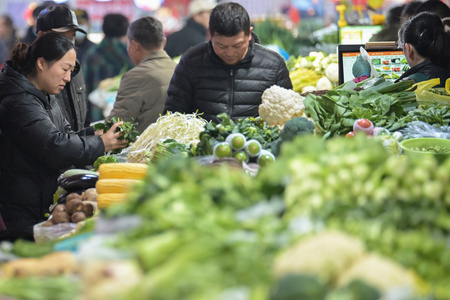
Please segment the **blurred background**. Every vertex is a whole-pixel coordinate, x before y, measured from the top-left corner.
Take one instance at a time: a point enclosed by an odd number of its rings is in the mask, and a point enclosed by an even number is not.
[[[404,0],[353,0],[347,1],[329,0],[235,0],[248,10],[255,27],[255,32],[259,35],[262,44],[275,45],[284,49],[288,55],[304,55],[315,49],[327,52],[335,52],[337,43],[348,42],[365,42],[364,35],[370,35],[379,30],[385,22],[385,16],[391,7],[409,2]],[[1,0],[0,5],[0,16],[10,16],[16,37],[23,38],[33,24],[33,11],[37,8],[55,3],[68,5],[73,9],[81,9],[87,12],[89,39],[96,43],[102,40],[103,34],[101,28],[104,15],[108,13],[121,13],[127,16],[130,21],[143,16],[150,15],[156,16],[162,22],[167,35],[181,28],[187,17],[187,11],[190,0],[70,0],[48,1],[24,0]],[[350,33],[338,32],[342,25],[351,26]],[[448,6],[450,0],[443,0]]]

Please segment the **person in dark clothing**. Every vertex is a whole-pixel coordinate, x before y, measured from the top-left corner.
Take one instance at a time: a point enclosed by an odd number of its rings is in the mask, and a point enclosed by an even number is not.
[[[441,19],[444,25],[444,28],[447,33],[450,33],[450,8],[448,5],[441,1],[437,0],[428,0],[426,1],[421,3],[417,7],[415,11],[416,14],[424,11],[436,13]]]
[[[407,3],[406,2],[403,6],[403,9],[401,15],[401,23],[403,23],[416,13],[415,12],[415,11],[417,8],[421,3],[422,2],[415,1],[411,1]]]
[[[129,25],[129,20],[125,15],[118,13],[110,13],[104,16],[102,27],[104,37],[100,43],[89,48],[84,57],[82,62],[84,75],[86,82],[86,89],[88,97],[99,85],[104,79],[113,78],[124,73],[132,68],[133,64],[127,53],[127,32]],[[90,116],[93,121],[101,120],[105,118],[104,113],[102,108],[89,101],[90,109]]]
[[[401,16],[403,9],[404,5],[397,5],[390,8],[387,13],[385,25],[383,29],[374,35],[370,38],[370,42],[385,41],[398,41],[398,32],[400,28],[401,24]]]
[[[435,13],[442,19],[448,17],[450,17],[450,7],[446,4],[443,2],[439,0],[426,0],[428,1],[421,2],[417,7],[415,11],[415,15],[421,12],[431,12]]]
[[[2,40],[0,40],[0,70],[3,66],[3,63],[7,60],[8,56],[8,50],[6,46]]]
[[[28,27],[25,35],[22,39],[21,42],[29,45],[30,44],[37,38],[36,29],[36,21],[40,12],[46,8],[50,6],[55,5],[56,3],[52,1],[46,1],[40,5],[35,8],[32,13],[32,18],[31,20],[32,24]]]
[[[212,10],[216,4],[211,0],[195,0],[190,2],[189,7],[189,18],[187,21],[185,26],[179,31],[173,33],[168,36],[166,45],[164,49],[168,54],[172,58],[179,56],[194,46],[207,41],[207,34],[211,9]]]
[[[101,136],[89,135],[82,131],[74,133],[64,118],[58,103],[51,95],[58,94],[71,79],[71,72],[76,66],[76,54],[73,42],[61,33],[49,33],[39,37],[29,46],[25,44],[18,44],[0,74],[0,187],[0,213],[7,228],[0,234],[0,240],[15,240],[19,238],[33,240],[33,226],[45,220],[57,188],[57,179],[61,170],[73,165],[80,166],[92,164],[98,157],[111,150],[125,147],[126,141],[117,140],[120,134],[113,131],[122,123],[117,123],[106,133]]]
[[[247,117],[257,117],[262,94],[265,90],[273,85],[277,85],[292,90],[292,85],[284,59],[277,53],[262,46],[254,41],[248,13],[239,3],[228,2],[217,5],[211,12],[209,27],[211,41],[196,46],[185,53],[176,68],[168,89],[168,96],[165,103],[165,111],[188,113],[198,112],[202,114],[202,118],[218,122],[217,115],[225,112],[234,120]]]
[[[76,32],[75,42],[77,54],[77,59],[82,62],[87,52],[91,47],[96,44],[90,40],[87,35],[79,31]],[[89,32],[90,28],[89,15],[85,10],[79,9],[74,10],[78,21],[80,29],[81,27],[85,32]]]
[[[0,17],[0,38],[5,44],[8,50],[8,56],[10,52],[11,52],[18,40],[16,36],[16,28],[14,27],[14,23],[10,15],[6,14],[5,14],[1,16]]]
[[[441,19],[437,14],[430,12],[422,12],[413,16],[403,24],[399,32],[399,47],[403,49],[406,58],[411,68],[403,74],[397,81],[408,79],[412,79],[416,82],[424,81],[435,78],[440,78],[440,86],[444,86],[446,81],[450,76],[450,36],[446,33]]]
[[[90,126],[90,119],[88,115],[88,108],[86,86],[83,71],[77,58],[76,66],[71,74],[72,78],[71,82],[65,86],[64,90],[55,96],[59,102],[65,117],[74,131],[78,131]],[[55,5],[42,10],[37,19],[36,30],[39,37],[50,32],[59,32],[64,34],[68,37],[75,43],[75,38],[77,31],[83,34],[87,33],[79,27],[75,13],[66,6],[62,5]],[[91,135],[94,129],[89,128]]]

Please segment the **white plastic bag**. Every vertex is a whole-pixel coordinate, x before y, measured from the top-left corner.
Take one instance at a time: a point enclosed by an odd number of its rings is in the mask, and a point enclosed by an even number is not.
[[[118,91],[107,91],[103,89],[97,88],[88,95],[88,98],[91,103],[102,109],[102,112],[104,116],[108,116],[113,108],[114,106],[115,100],[117,96]]]
[[[54,240],[66,234],[73,232],[77,228],[77,223],[63,223],[57,224],[50,226],[41,226],[46,222],[42,222],[37,224],[33,226],[33,232],[36,243],[40,243],[48,241]]]
[[[375,78],[379,77],[378,73],[372,63],[370,56],[366,50],[362,47],[360,47],[360,52],[362,59],[369,62],[370,67],[371,71],[370,76]]]

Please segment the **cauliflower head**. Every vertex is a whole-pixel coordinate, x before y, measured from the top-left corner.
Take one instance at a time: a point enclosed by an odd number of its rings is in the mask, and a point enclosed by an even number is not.
[[[340,232],[330,231],[325,232],[303,239],[290,247],[275,260],[274,269],[275,276],[280,277],[289,274],[302,274],[313,275],[327,283],[333,284],[337,280],[338,276],[350,267],[354,263],[364,256],[365,252],[365,247],[361,240],[354,237]]]
[[[303,101],[304,97],[293,90],[288,89],[275,85],[265,90],[262,95],[262,102],[259,108],[259,114],[262,120],[272,126],[278,125],[281,126],[287,121],[295,117],[304,116],[305,108]]]

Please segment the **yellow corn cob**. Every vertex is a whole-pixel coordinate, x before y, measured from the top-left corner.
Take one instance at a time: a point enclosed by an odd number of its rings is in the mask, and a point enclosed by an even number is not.
[[[134,179],[99,179],[96,183],[96,187],[97,193],[101,194],[106,193],[127,193],[130,189],[133,186],[142,181]]]
[[[143,179],[147,173],[148,165],[143,163],[107,163],[99,165],[99,179]]]
[[[116,203],[118,203],[126,201],[126,198],[127,194],[125,193],[102,193],[104,194],[99,194],[97,198],[98,207],[99,209],[103,209],[108,207]]]

